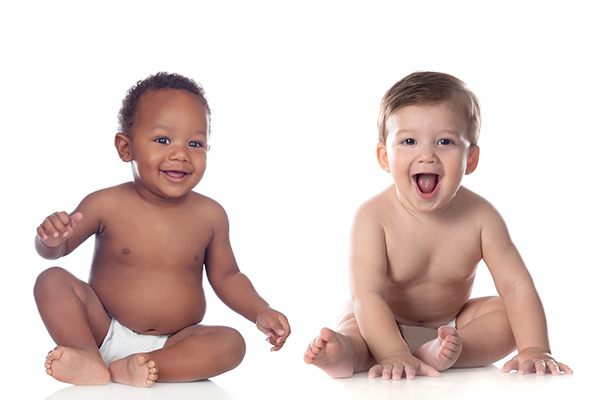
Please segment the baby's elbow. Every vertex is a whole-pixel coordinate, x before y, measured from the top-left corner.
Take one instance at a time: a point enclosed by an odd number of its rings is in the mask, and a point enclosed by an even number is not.
[[[67,251],[67,241],[64,242],[60,245],[56,247],[51,247],[46,244],[39,236],[36,236],[35,241],[35,248],[39,256],[45,259],[50,260],[55,260],[65,255]]]
[[[501,298],[505,301],[509,301],[513,298],[518,298],[524,296],[528,296],[531,294],[536,294],[537,296],[537,291],[535,287],[534,283],[530,275],[528,274],[523,276],[506,283],[496,285],[499,294]]]
[[[374,302],[387,302],[387,293],[385,293],[380,290],[357,290],[352,292],[352,299],[355,305],[370,304]]]

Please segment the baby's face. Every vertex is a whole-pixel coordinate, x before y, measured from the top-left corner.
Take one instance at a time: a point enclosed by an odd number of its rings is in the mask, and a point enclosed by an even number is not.
[[[470,124],[466,116],[450,102],[446,101],[435,105],[415,105],[402,108],[392,113],[387,121],[386,127],[388,135],[386,144],[378,144],[378,157],[383,169],[392,173],[399,199],[408,210],[419,213],[442,211],[447,209],[459,188],[464,174],[473,172],[477,164],[479,150],[476,145],[471,145],[468,139]]]
[[[185,90],[163,89],[145,93],[140,100],[130,135],[134,181],[138,187],[155,196],[167,199],[177,199],[186,195],[199,183],[206,169],[207,152],[208,118],[206,107],[199,97]]]

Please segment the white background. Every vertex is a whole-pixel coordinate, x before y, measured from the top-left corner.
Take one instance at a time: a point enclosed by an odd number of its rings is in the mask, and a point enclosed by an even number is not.
[[[39,318],[31,293],[35,278],[44,269],[57,264],[86,279],[93,245],[91,240],[65,259],[50,263],[38,257],[32,245],[36,227],[51,211],[72,210],[87,193],[132,179],[130,167],[120,161],[113,146],[120,103],[128,87],[156,71],[178,72],[203,84],[213,115],[209,168],[196,190],[218,200],[229,213],[233,246],[240,266],[271,305],[288,315],[294,332],[280,354],[270,355],[259,331],[209,294],[209,309],[204,323],[231,325],[242,331],[250,348],[242,369],[301,370],[303,349],[323,325],[332,326],[347,296],[346,251],[349,227],[355,207],[390,184],[392,178],[379,168],[375,158],[377,106],[386,89],[415,69],[448,72],[465,81],[482,101],[481,161],[476,172],[463,180],[465,185],[490,200],[502,213],[538,287],[547,312],[554,354],[577,370],[590,370],[593,354],[586,349],[599,327],[596,292],[598,233],[598,168],[600,65],[597,48],[600,31],[592,1],[417,2],[411,1],[194,2],[160,1],[48,2],[4,2],[0,7],[0,92],[3,220],[0,240],[3,277],[0,281],[1,338],[5,348],[0,365],[2,382],[19,382],[46,398],[61,386],[43,375],[44,354],[54,346]],[[473,295],[496,294],[489,274],[482,264]]]

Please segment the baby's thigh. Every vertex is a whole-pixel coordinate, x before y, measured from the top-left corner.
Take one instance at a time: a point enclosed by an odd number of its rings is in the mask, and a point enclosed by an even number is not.
[[[98,346],[101,344],[108,330],[111,320],[102,303],[93,289],[90,285],[82,281],[66,270],[59,267],[53,267],[44,271],[38,276],[34,288],[34,296],[41,316],[51,333],[68,326],[75,330],[77,326],[88,326]]]
[[[170,337],[165,344],[164,348],[175,346],[185,341],[189,342],[188,338],[198,342],[203,342],[203,345],[213,346],[214,345],[225,350],[226,352],[245,353],[245,342],[241,334],[236,330],[232,328],[224,326],[216,326],[194,325],[183,329]]]
[[[457,329],[461,328],[477,319],[487,316],[494,316],[494,319],[507,319],[503,301],[499,296],[490,296],[488,297],[474,298],[469,300],[458,315],[456,324]]]

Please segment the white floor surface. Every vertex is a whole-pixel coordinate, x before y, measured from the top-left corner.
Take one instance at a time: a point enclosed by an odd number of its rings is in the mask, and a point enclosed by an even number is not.
[[[485,368],[455,369],[444,372],[440,378],[417,377],[414,381],[383,381],[379,379],[369,379],[365,373],[356,374],[350,379],[332,379],[315,367],[305,365],[297,351],[300,346],[292,346],[287,353],[270,354],[261,345],[260,352],[252,347],[241,366],[230,372],[207,381],[177,384],[157,383],[150,389],[132,387],[111,383],[105,386],[74,386],[57,382],[43,373],[43,368],[27,368],[30,374],[22,376],[13,375],[13,379],[5,383],[4,388],[15,387],[20,388],[19,394],[9,398],[32,398],[57,400],[90,399],[132,400],[137,399],[209,399],[213,400],[266,399],[400,399],[497,399],[540,398],[544,399],[573,398],[589,398],[597,386],[592,377],[591,367],[572,359],[570,364],[576,371],[574,375],[547,376],[504,374],[499,371],[500,363]]]
[[[379,379],[369,379],[364,372],[349,379],[335,380],[324,377],[308,377],[312,374],[289,375],[285,380],[270,381],[266,379],[236,382],[232,379],[223,377],[201,382],[182,384],[157,384],[151,389],[134,388],[113,383],[100,387],[81,387],[71,386],[60,389],[48,396],[49,400],[102,399],[188,399],[205,399],[220,400],[273,398],[296,399],[388,399],[396,398],[409,399],[461,399],[504,398],[508,399],[523,398],[568,398],[576,394],[591,395],[590,387],[586,390],[580,385],[581,381],[578,376],[519,376],[515,374],[502,374],[494,366],[467,370],[452,370],[445,373],[439,378],[418,378],[413,381],[383,381]]]
[[[325,381],[321,380],[311,381],[299,377],[265,387],[257,382],[226,386],[222,379],[184,384],[157,384],[151,389],[134,388],[112,383],[101,387],[80,387],[72,386],[61,389],[46,398],[53,400],[98,399],[191,399],[199,398],[217,400],[270,398],[301,399],[320,398],[347,399],[386,399],[390,398],[417,399],[446,399],[513,398],[539,397],[552,399],[571,396],[577,386],[577,377],[545,377],[508,375],[500,374],[495,367],[467,370],[455,370],[447,372],[439,379],[419,378],[412,382],[404,381],[393,382],[366,378],[366,374],[359,374],[350,379]],[[577,391],[583,395],[584,391]]]

